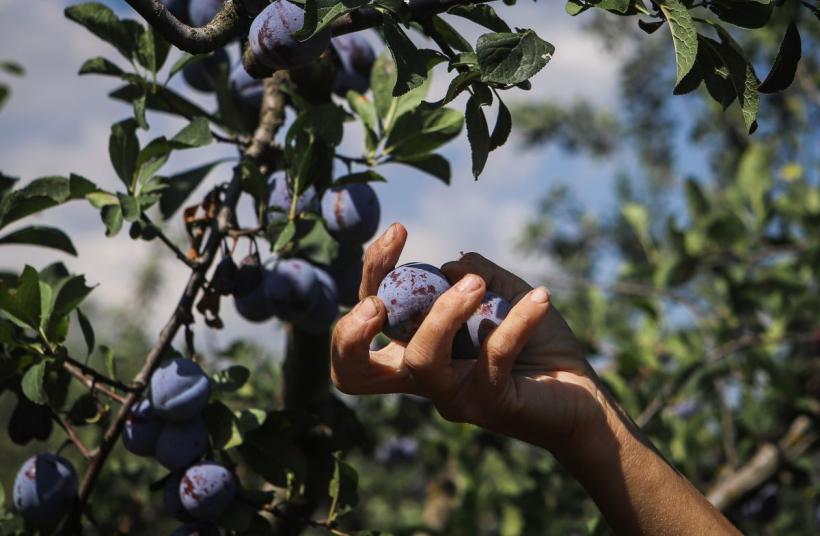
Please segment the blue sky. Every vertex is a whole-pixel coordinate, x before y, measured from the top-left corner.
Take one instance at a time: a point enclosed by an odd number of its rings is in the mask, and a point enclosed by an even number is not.
[[[396,165],[382,169],[389,182],[376,185],[382,204],[382,228],[393,221],[402,221],[411,233],[404,259],[440,264],[458,256],[460,251],[478,251],[532,280],[549,283],[550,266],[547,260],[524,257],[513,248],[522,226],[533,213],[542,194],[557,183],[569,184],[584,205],[598,211],[610,206],[614,175],[632,165],[629,155],[619,154],[611,160],[594,160],[570,156],[553,147],[524,152],[515,135],[507,145],[493,153],[479,182],[472,179],[468,143],[464,134],[443,151],[453,166],[453,182],[449,187],[428,176]],[[0,0],[0,49],[5,57],[21,63],[28,72],[22,79],[9,79],[13,94],[0,114],[0,164],[4,173],[21,177],[24,181],[50,174],[81,173],[109,190],[120,186],[108,162],[107,145],[110,124],[130,115],[130,108],[105,97],[118,84],[109,78],[75,75],[83,60],[99,55],[117,59],[116,51],[62,16],[63,3],[25,0]],[[612,106],[616,103],[618,58],[579,28],[584,19],[567,16],[560,2],[528,3],[509,8],[499,2],[497,8],[512,26],[531,27],[557,47],[551,63],[533,79],[533,90],[509,92],[508,102],[543,98],[566,104],[583,97],[601,106]],[[0,268],[19,269],[25,261],[38,267],[58,259],[100,286],[92,294],[98,300],[116,304],[129,301],[134,273],[145,260],[162,253],[156,243],[132,242],[124,232],[114,239],[106,239],[97,211],[83,202],[46,212],[37,223],[60,225],[70,233],[80,254],[76,259],[50,250],[21,247],[3,247]],[[166,279],[161,299],[146,316],[156,319],[150,329],[158,329],[184,285],[187,271],[169,256],[162,264]],[[220,343],[237,335],[269,340],[272,327],[247,324],[238,319],[229,303],[224,305],[227,329],[213,340]],[[230,146],[216,145],[200,150],[175,153],[167,167],[168,172],[185,169],[217,157],[234,155]],[[168,116],[150,115],[151,137],[175,132],[184,124]],[[179,79],[171,85],[211,109],[214,105],[208,97],[188,91]],[[361,143],[357,132],[351,132],[342,150],[353,155]],[[455,25],[474,41],[481,29],[454,20]],[[226,164],[211,175],[209,184],[227,179],[231,168]],[[431,93],[441,95],[448,81],[437,76]],[[122,2],[104,2],[126,15],[130,9]],[[182,225],[174,221],[168,233],[180,237]],[[453,104],[463,109],[463,100]]]

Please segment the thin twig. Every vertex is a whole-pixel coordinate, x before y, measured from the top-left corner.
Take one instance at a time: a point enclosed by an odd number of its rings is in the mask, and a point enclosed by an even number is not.
[[[64,362],[76,368],[83,374],[93,379],[97,385],[101,383],[122,391],[129,392],[136,392],[135,388],[127,385],[117,380],[108,377],[94,369],[74,359],[69,356],[65,356]]]
[[[232,238],[237,238],[247,236],[255,236],[264,230],[264,226],[257,226],[250,228],[240,228],[230,229],[228,232],[228,236]]]
[[[190,268],[196,268],[196,263],[192,260],[173,243],[164,233],[161,228],[154,223],[144,212],[141,216],[142,221],[153,229],[156,233],[158,238],[174,253],[176,257]]]
[[[105,395],[115,401],[121,404],[125,404],[126,397],[116,392],[105,385],[96,381],[95,379],[86,374],[76,366],[70,363],[64,361],[63,366],[68,372],[86,386],[92,393],[97,391]]]
[[[52,416],[66,433],[69,439],[74,445],[85,459],[89,460],[93,458],[94,454],[83,442],[71,425],[67,422],[55,411],[49,407]]]
[[[213,138],[220,142],[225,143],[236,145],[241,147],[245,147],[250,144],[250,140],[245,137],[239,136],[225,136],[211,129],[211,134]]]

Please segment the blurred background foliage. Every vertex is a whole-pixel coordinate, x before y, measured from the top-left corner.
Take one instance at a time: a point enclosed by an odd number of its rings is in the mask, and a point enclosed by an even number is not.
[[[517,138],[523,149],[537,150],[550,143],[608,166],[616,152],[632,153],[637,165],[612,171],[620,188],[613,213],[589,213],[560,185],[543,194],[538,217],[521,231],[521,253],[549,257],[556,268],[537,283],[545,283],[610,389],[668,459],[724,510],[732,522],[746,534],[816,534],[820,529],[820,455],[817,433],[820,410],[820,232],[820,89],[817,23],[801,25],[804,55],[794,84],[785,92],[772,96],[761,109],[757,134],[748,138],[740,114],[724,113],[702,87],[684,98],[667,98],[676,74],[665,40],[649,39],[629,20],[591,11],[585,32],[626,53],[617,108],[603,110],[580,100],[569,108],[532,100],[514,109]],[[467,426],[445,423],[425,400],[404,396],[344,398],[362,424],[347,430],[359,445],[346,459],[358,471],[360,505],[340,521],[343,527],[369,527],[398,534],[572,534],[607,533],[595,507],[575,481],[544,452]],[[119,445],[100,481],[94,512],[102,534],[167,534],[176,523],[161,516],[161,492],[148,488],[164,472],[127,454]],[[99,343],[114,348],[121,377],[131,377],[149,348],[152,335],[144,332],[139,301],[152,299],[161,276],[148,261],[134,287],[134,305],[116,311],[92,300],[86,312],[95,318]],[[215,368],[223,358],[253,370],[252,382],[223,398],[233,407],[281,407],[282,357],[239,340],[222,351],[202,357]],[[781,17],[760,30],[737,36],[754,62],[771,65],[790,16],[778,11]],[[7,484],[33,447],[14,445],[6,434],[0,434],[0,481]],[[680,158],[682,147],[708,155],[709,167],[693,170]],[[7,390],[0,395],[0,422],[7,423],[18,396]],[[37,450],[58,450],[61,439],[54,435]],[[99,407],[92,417],[104,424],[110,413]],[[90,442],[100,427],[82,427]],[[7,517],[3,533],[21,528]],[[90,357],[103,368],[103,350]],[[77,386],[68,396],[79,397],[83,391]]]

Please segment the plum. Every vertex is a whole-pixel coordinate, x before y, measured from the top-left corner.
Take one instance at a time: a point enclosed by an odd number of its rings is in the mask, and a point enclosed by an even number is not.
[[[487,291],[484,296],[481,303],[476,310],[456,334],[453,345],[453,358],[477,358],[481,348],[486,338],[507,316],[512,306],[506,299],[495,293]]]
[[[236,493],[236,482],[233,474],[224,467],[216,463],[210,462],[205,462],[189,468],[182,477],[178,490],[182,504],[188,513],[196,519],[205,520],[215,520],[228,508]]]
[[[170,13],[181,22],[185,24],[190,24],[189,11],[189,0],[162,0],[162,2]]]
[[[201,27],[206,25],[222,10],[225,0],[191,0],[188,9],[189,19],[192,26],[197,27]]]
[[[293,198],[292,189],[285,177],[272,175],[269,179],[269,188],[270,194],[268,206],[267,221],[280,221],[288,218],[292,203]],[[296,213],[299,214],[307,211],[318,212],[319,205],[315,189],[310,185],[298,198],[296,204]]]
[[[410,340],[417,330],[435,302],[450,286],[444,274],[438,269],[428,264],[420,263],[407,263],[392,270],[382,281],[377,292],[377,297],[383,301],[387,311],[387,317],[382,331],[392,339],[406,342]]]
[[[351,306],[359,301],[358,295],[363,268],[363,249],[360,245],[350,246],[342,245],[337,256],[328,268],[328,271],[333,278],[336,285],[338,299],[340,304],[347,306]]]
[[[189,64],[183,68],[182,73],[184,79],[188,85],[197,90],[207,93],[213,93],[216,89],[217,83],[222,69],[229,64],[229,60],[228,55],[224,48],[219,48],[212,54],[204,58]]]
[[[214,524],[205,522],[194,522],[188,523],[177,528],[170,536],[219,536],[220,534],[219,529]]]
[[[267,271],[263,281],[263,291],[268,302],[277,317],[287,321],[291,321],[299,318],[307,312],[314,301],[316,293],[320,290],[315,269],[306,261],[299,259],[283,259],[275,262],[271,268]]]
[[[173,421],[180,421],[190,419],[200,413],[207,404],[211,389],[210,380],[198,364],[188,359],[177,358],[163,362],[153,374],[150,381],[150,400],[155,413],[163,419]]]
[[[34,438],[44,442],[50,435],[53,428],[53,423],[51,411],[48,406],[35,404],[33,403],[24,396],[18,395],[18,403],[13,411],[9,421],[7,430],[10,438],[15,444],[24,445],[28,443]]]
[[[211,289],[221,295],[225,296],[233,294],[236,288],[239,277],[239,269],[229,254],[225,254],[215,269],[211,279]]]
[[[158,437],[163,427],[162,421],[156,417],[151,406],[149,399],[143,399],[131,409],[122,431],[122,439],[124,447],[131,453],[141,456],[150,456],[154,454]]]
[[[190,515],[187,511],[182,503],[179,492],[182,473],[171,474],[164,487],[163,494],[163,505],[165,514],[181,521],[187,521],[191,519]]]
[[[338,316],[338,298],[336,284],[330,274],[318,267],[313,267],[316,278],[316,285],[311,302],[303,314],[293,320],[296,325],[304,331],[312,333],[319,333],[329,328]]]
[[[250,108],[258,111],[261,107],[261,103],[264,91],[264,81],[261,79],[255,79],[248,74],[242,62],[238,61],[231,70],[228,81],[229,87],[239,103]]]
[[[354,33],[342,35],[332,38],[331,44],[339,60],[341,68],[337,70],[333,90],[338,95],[344,97],[349,90],[354,90],[360,93],[364,93],[370,88],[370,74],[376,58],[372,47],[364,37]]]
[[[247,256],[240,264],[238,279],[234,292],[234,303],[238,313],[247,320],[254,322],[260,322],[268,320],[275,315],[271,308],[263,290],[262,284],[267,271],[261,265],[258,255],[254,254]]]
[[[329,45],[332,31],[327,27],[305,41],[298,41],[291,35],[301,29],[304,23],[304,9],[286,0],[275,0],[253,19],[248,36],[249,46],[254,57],[262,64],[272,69],[290,69],[307,64],[317,59]]]
[[[169,422],[165,424],[158,438],[155,453],[155,457],[160,464],[172,471],[180,471],[191,465],[204,455],[208,448],[209,442],[208,431],[205,422],[200,415],[190,420],[178,422]]]
[[[322,216],[325,220],[329,232],[342,243],[357,244],[363,244],[375,234],[380,218],[380,207],[377,195],[371,186],[365,183],[354,183],[332,188],[323,195],[321,206]]]
[[[31,526],[42,528],[54,528],[75,503],[78,489],[78,480],[75,470],[69,461],[61,457],[48,453],[31,456],[23,463],[16,476],[13,491],[13,500],[15,508]]]

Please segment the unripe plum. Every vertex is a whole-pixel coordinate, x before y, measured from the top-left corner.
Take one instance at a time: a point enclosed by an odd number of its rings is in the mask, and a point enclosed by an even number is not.
[[[254,56],[261,63],[272,69],[290,69],[307,64],[317,59],[329,45],[332,32],[328,26],[312,37],[304,41],[298,41],[291,35],[301,29],[304,23],[304,9],[286,0],[275,0],[260,13],[252,22],[248,36],[249,45]]]
[[[236,483],[233,474],[221,465],[211,462],[207,462],[190,467],[183,475],[178,490],[181,501],[187,512],[196,519],[207,520],[215,520],[228,508],[236,493]]]
[[[387,316],[383,330],[386,335],[392,339],[406,342],[410,340],[432,308],[434,303],[450,286],[444,274],[438,269],[428,264],[420,263],[409,263],[396,268],[385,277],[379,287],[377,297],[382,300],[386,308]]]
[[[355,33],[342,35],[332,38],[331,43],[339,59],[341,68],[337,70],[333,91],[340,96],[345,96],[348,90],[354,90],[360,93],[364,93],[370,88],[370,74],[376,58],[373,48],[366,39]]]
[[[150,397],[152,406],[156,414],[166,420],[179,421],[190,419],[199,414],[207,404],[211,389],[210,380],[198,364],[188,359],[178,358],[163,362],[152,376],[150,383],[151,392]]]
[[[192,464],[206,453],[209,443],[208,430],[202,417],[198,416],[190,420],[178,422],[169,422],[165,424],[158,438],[155,453],[155,457],[160,464],[172,471],[181,471]]]
[[[220,534],[219,529],[211,523],[203,522],[191,522],[193,523],[188,523],[177,528],[170,536],[219,536]]]
[[[23,517],[28,524],[40,528],[53,528],[74,505],[77,496],[78,482],[76,473],[70,462],[64,458],[48,453],[32,456],[25,461],[16,475],[13,492],[14,507]]]
[[[507,300],[495,293],[487,291],[484,296],[481,303],[476,310],[456,334],[453,345],[453,358],[477,358],[481,348],[486,338],[507,316],[512,306]]]
[[[331,188],[324,195],[322,199],[322,216],[327,224],[328,231],[341,242],[353,244],[363,244],[375,234],[380,218],[380,206],[377,195],[371,186],[365,183],[354,183],[343,186]]]
[[[162,421],[158,419],[154,413],[149,400],[146,398],[133,407],[126,420],[122,433],[122,439],[124,447],[132,453],[141,456],[149,456],[153,455],[156,447],[157,439],[162,429],[163,425]]]
[[[207,25],[214,17],[218,13],[222,10],[225,0],[190,0],[189,9],[189,19],[193,27],[201,27]]]
[[[229,64],[228,54],[223,47],[215,51],[210,56],[187,65],[183,68],[182,73],[184,79],[188,85],[197,90],[207,93],[215,92],[221,69]]]
[[[28,443],[33,439],[44,441],[49,437],[53,428],[53,422],[51,412],[48,406],[35,404],[33,403],[24,396],[19,396],[17,404],[10,417],[7,430],[10,438],[15,444],[24,445]]]

